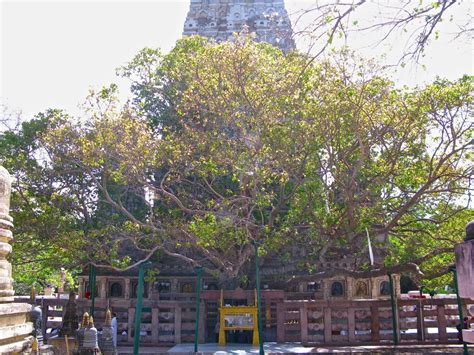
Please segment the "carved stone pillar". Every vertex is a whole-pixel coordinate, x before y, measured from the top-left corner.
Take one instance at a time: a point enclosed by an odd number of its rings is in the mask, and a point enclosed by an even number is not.
[[[30,348],[32,340],[31,334],[33,330],[33,325],[29,321],[31,309],[31,305],[24,303],[13,303],[14,297],[14,293],[12,285],[12,274],[11,265],[6,257],[13,251],[11,245],[9,244],[13,237],[11,230],[13,227],[13,220],[9,215],[12,176],[0,165],[0,345],[0,354],[14,353],[21,352]]]
[[[9,244],[13,237],[12,235],[11,228],[13,228],[13,219],[9,216],[9,212],[11,188],[12,179],[8,172],[4,168],[0,166],[0,303],[12,302],[14,293],[12,285],[11,270],[11,265],[6,258],[12,251],[11,245]]]
[[[171,292],[179,292],[178,279],[174,278],[171,281]]]
[[[98,296],[99,298],[103,298],[105,299],[107,295],[107,280],[106,278],[102,278],[98,280],[99,287],[98,288]]]
[[[128,278],[125,279],[124,297],[125,299],[129,299],[130,297],[131,292],[130,291],[130,279]]]
[[[83,277],[79,277],[78,279],[79,281],[78,294],[78,298],[80,298],[80,299],[85,297],[85,279]]]

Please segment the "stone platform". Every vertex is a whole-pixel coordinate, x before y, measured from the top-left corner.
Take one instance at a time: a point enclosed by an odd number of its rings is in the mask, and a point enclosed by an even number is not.
[[[327,353],[350,354],[403,354],[407,355],[412,354],[434,354],[438,355],[443,354],[463,354],[463,350],[462,345],[446,345],[442,344],[430,345],[414,345],[406,344],[399,346],[341,346],[337,347],[321,346],[310,346],[306,347],[299,343],[287,343],[283,344],[273,343],[265,343],[264,350],[266,355],[275,354],[316,353],[324,354]],[[206,355],[215,354],[219,355],[232,354],[259,354],[259,349],[246,344],[229,344],[226,346],[219,346],[216,344],[199,344],[199,354]],[[189,355],[194,353],[194,344],[180,344],[170,348],[140,346],[140,355],[175,354]],[[119,355],[133,354],[133,347],[119,347]],[[470,353],[474,354],[474,345],[469,348]]]

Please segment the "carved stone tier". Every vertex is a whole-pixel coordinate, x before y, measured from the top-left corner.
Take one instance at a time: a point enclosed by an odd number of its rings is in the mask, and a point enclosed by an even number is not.
[[[31,309],[31,305],[24,303],[9,303],[7,304],[0,304],[0,354],[5,354],[19,352],[27,349],[31,346],[32,338],[31,334],[33,330],[33,326],[31,322],[29,322],[29,314]]]
[[[296,48],[292,35],[292,30],[290,21],[284,4],[284,0],[221,0],[217,1],[195,0],[191,0],[190,7],[184,27],[183,35],[187,36],[192,35],[199,35],[221,41],[231,40],[234,33],[240,33],[245,25],[248,27],[251,33],[254,33],[256,41],[261,42],[268,42],[280,48],[286,52]]]
[[[0,165],[0,354],[17,353],[27,350],[31,346],[32,338],[33,325],[30,320],[31,305],[23,303],[13,303],[13,298],[14,294],[12,282],[12,272],[11,265],[7,259],[12,250],[10,243],[13,237],[11,230],[13,227],[13,220],[9,215],[11,188],[11,184],[13,180],[9,173]]]

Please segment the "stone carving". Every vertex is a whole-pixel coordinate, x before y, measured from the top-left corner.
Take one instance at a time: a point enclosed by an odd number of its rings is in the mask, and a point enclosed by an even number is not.
[[[77,332],[79,345],[78,350],[78,355],[100,355],[101,352],[98,346],[98,334],[97,330],[94,326],[93,317],[86,312],[83,316],[83,320],[81,329]]]
[[[184,25],[183,36],[195,35],[199,35],[220,41],[233,40],[233,33],[240,33],[245,26],[248,27],[248,31],[254,34],[255,40],[259,42],[267,42],[278,47],[287,52],[295,48],[295,44],[292,35],[292,30],[290,21],[283,0],[222,0],[218,1],[198,0],[191,0],[190,8]]]
[[[65,307],[65,311],[61,328],[59,334],[60,337],[64,337],[66,335],[69,337],[76,337],[78,326],[77,308],[76,301],[76,296],[75,292],[70,291],[68,302]]]
[[[11,184],[13,180],[8,172],[0,165],[0,302],[12,302],[14,293],[13,291],[11,275],[11,266],[6,257],[11,253],[12,249],[9,243],[12,238],[12,233],[10,229],[13,228],[12,219],[9,215]]]
[[[0,165],[0,354],[13,353],[18,353],[31,347],[32,341],[33,324],[29,320],[31,313],[31,305],[23,303],[13,303],[13,298],[14,294],[11,275],[11,265],[7,259],[13,250],[10,244],[9,244],[13,237],[11,230],[13,227],[13,220],[9,215],[11,188],[11,184],[13,179],[5,168]]]
[[[313,311],[312,314],[312,318],[316,320],[322,318],[323,316],[324,315],[322,310],[320,311]]]
[[[368,286],[366,282],[362,281],[358,281],[356,284],[356,297],[367,297],[368,295]]]
[[[80,350],[83,348],[84,338],[84,333],[89,323],[89,315],[86,311],[83,315],[81,326],[77,333],[78,350]]]
[[[43,346],[42,322],[42,310],[40,306],[35,306],[31,312],[31,319],[33,323],[33,331],[32,335],[37,339],[39,346]]]
[[[11,185],[13,179],[10,175],[6,169],[0,166],[0,218],[4,218],[4,217],[8,216],[9,212],[10,205]]]
[[[110,309],[107,309],[106,315],[101,337],[100,346],[103,355],[117,355],[117,350],[115,346],[113,340],[113,335],[114,330],[112,326],[112,317]]]

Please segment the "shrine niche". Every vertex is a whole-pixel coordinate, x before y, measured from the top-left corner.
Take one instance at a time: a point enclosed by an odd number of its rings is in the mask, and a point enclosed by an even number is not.
[[[167,293],[171,292],[171,282],[166,280],[162,280],[164,281],[159,281],[155,282],[153,286],[154,290],[160,293]]]
[[[131,280],[130,297],[131,298],[137,298],[138,282],[138,280],[133,280],[132,282]],[[143,295],[143,297],[146,298],[148,297],[148,293],[149,285],[146,281],[144,284]]]
[[[184,283],[181,287],[181,292],[184,293],[191,293],[195,292],[194,284],[187,282],[189,283]]]
[[[339,281],[334,281],[331,285],[331,291],[330,293],[332,297],[343,297],[345,294],[344,286],[343,282]]]
[[[112,297],[119,298],[123,297],[123,287],[121,283],[119,282],[114,282],[110,284],[109,292],[109,296]]]
[[[381,296],[390,296],[390,285],[388,281],[382,281],[380,282],[379,291]]]
[[[307,292],[319,292],[321,289],[321,284],[318,282],[308,282],[307,285]]]
[[[368,283],[365,281],[358,281],[356,282],[355,291],[355,296],[358,298],[365,298],[369,296],[369,292]]]

